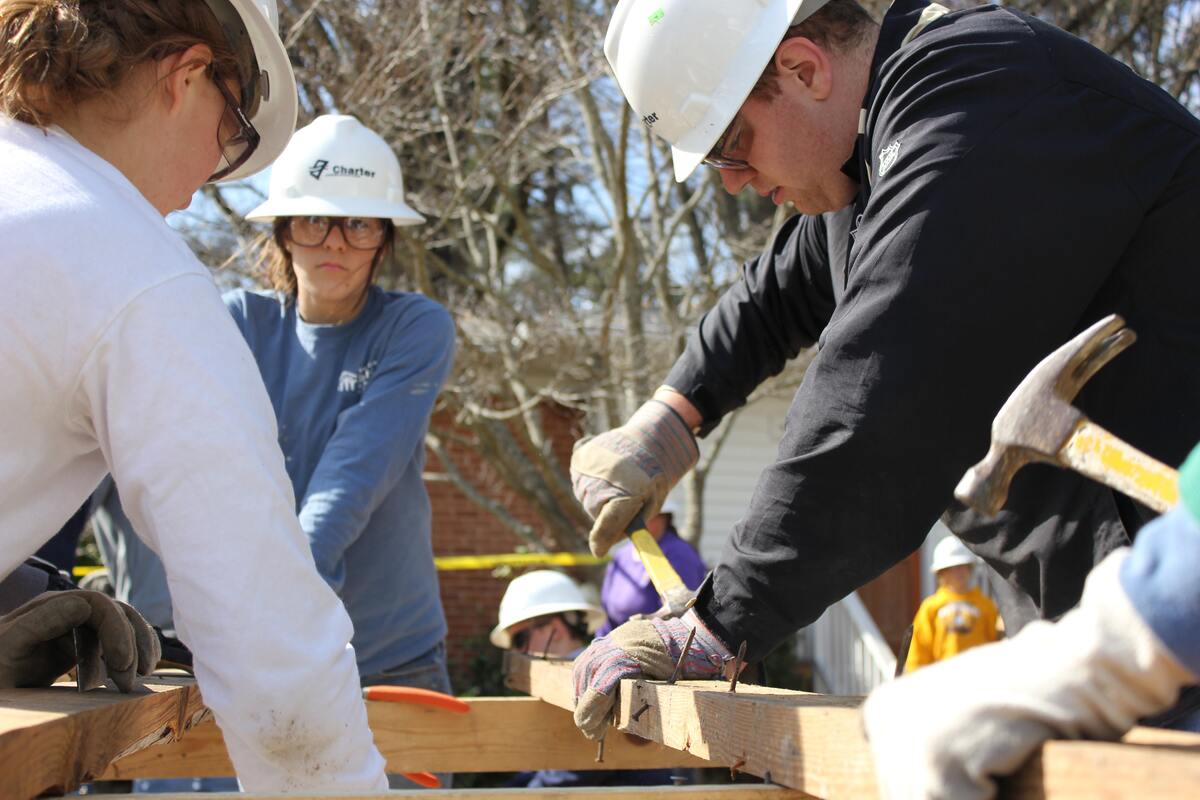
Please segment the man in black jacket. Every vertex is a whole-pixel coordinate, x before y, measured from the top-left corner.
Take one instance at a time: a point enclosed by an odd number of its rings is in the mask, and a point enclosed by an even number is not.
[[[920,0],[896,0],[878,26],[851,0],[666,0],[621,0],[604,45],[622,90],[645,124],[671,142],[678,180],[703,161],[719,169],[730,193],[750,188],[799,209],[706,316],[661,388],[625,425],[580,445],[571,464],[576,493],[595,519],[591,548],[606,552],[635,512],[650,514],[696,458],[695,441],[803,348],[820,346],[794,399],[776,461],[760,476],[750,506],[685,620],[629,623],[595,644],[576,661],[577,721],[589,735],[601,735],[618,678],[673,663],[689,627],[703,628],[688,662],[693,675],[709,675],[743,641],[754,661],[843,596],[913,552],[942,512],[953,531],[1051,619],[1076,605],[1089,570],[1113,549],[1128,544],[1152,512],[1101,486],[1045,466],[1019,472],[1002,514],[982,520],[952,502],[957,478],[987,450],[991,418],[1029,369],[1073,334],[1112,311],[1123,315],[1140,340],[1090,381],[1075,403],[1092,419],[1167,463],[1180,463],[1200,434],[1200,264],[1194,241],[1200,226],[1200,123],[1167,94],[1084,42],[1034,18],[994,5],[956,12]]]

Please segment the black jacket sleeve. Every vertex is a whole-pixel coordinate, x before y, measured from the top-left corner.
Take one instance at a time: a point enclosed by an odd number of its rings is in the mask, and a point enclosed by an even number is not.
[[[814,344],[833,312],[834,302],[828,259],[826,218],[795,215],[786,221],[759,258],[744,263],[739,279],[702,318],[685,351],[664,382],[684,394],[702,414],[701,435],[711,430],[725,414],[743,404],[748,396],[762,381],[776,374],[803,349]]]
[[[1010,392],[1040,359],[1101,313],[1093,303],[1154,200],[1128,182],[1129,159],[1117,155],[1142,139],[1131,122],[1139,113],[1095,88],[1064,78],[1047,47],[1020,17],[1002,12],[964,34],[954,27],[922,34],[917,45],[890,58],[881,73],[865,136],[874,184],[852,247],[846,288],[792,406],[776,462],[766,469],[696,608],[730,647],[747,640],[751,659],[760,657],[789,633],[815,620],[830,605],[915,550],[951,498],[956,480],[986,451],[991,419]],[[795,325],[796,333],[768,352],[763,374],[813,329]],[[1124,131],[1094,127],[1123,119]],[[711,321],[700,338],[712,338]]]

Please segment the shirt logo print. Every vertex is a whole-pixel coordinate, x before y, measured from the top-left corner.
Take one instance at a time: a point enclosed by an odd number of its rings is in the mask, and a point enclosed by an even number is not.
[[[970,633],[974,627],[980,615],[979,611],[973,604],[964,602],[950,602],[937,611],[937,616],[948,632],[963,635]]]
[[[898,139],[879,151],[879,158],[878,175],[882,177],[887,174],[898,160],[901,148],[901,140]]]
[[[343,370],[339,376],[337,391],[344,393],[364,392],[378,363],[377,361],[370,361],[357,370]]]

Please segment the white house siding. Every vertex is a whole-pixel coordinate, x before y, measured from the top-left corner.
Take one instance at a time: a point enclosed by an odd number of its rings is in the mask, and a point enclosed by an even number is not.
[[[704,502],[704,524],[700,540],[700,553],[705,562],[711,566],[717,562],[725,542],[748,506],[759,474],[774,459],[783,431],[785,416],[790,403],[788,399],[764,398],[745,407],[740,412],[712,467],[706,483]],[[701,450],[706,456],[712,446],[710,441],[701,440]]]

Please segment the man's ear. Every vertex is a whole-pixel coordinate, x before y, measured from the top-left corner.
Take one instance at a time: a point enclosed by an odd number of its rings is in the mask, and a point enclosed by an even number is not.
[[[832,70],[833,65],[828,55],[820,45],[805,37],[793,37],[784,40],[777,48],[774,57],[774,63],[778,74],[777,78],[781,87],[787,87],[789,83],[795,88],[801,88],[815,100],[824,100],[831,94],[833,82]]]
[[[156,85],[159,94],[167,104],[168,111],[173,112],[181,108],[200,83],[210,80],[206,72],[213,59],[212,50],[206,44],[196,44],[183,51],[169,55],[156,63]]]

